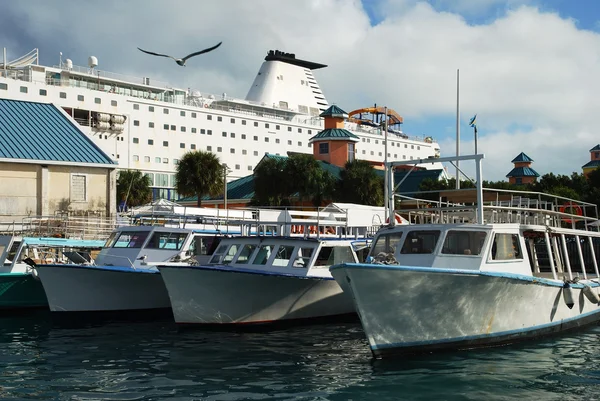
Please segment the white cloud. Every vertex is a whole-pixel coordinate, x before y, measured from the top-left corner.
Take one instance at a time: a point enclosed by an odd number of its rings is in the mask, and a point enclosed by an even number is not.
[[[433,0],[434,6],[411,0],[390,0],[379,2],[379,13],[384,19],[375,26],[370,26],[368,17],[359,0],[313,0],[300,2],[225,0],[215,2],[179,1],[168,6],[162,1],[48,2],[32,1],[3,4],[3,15],[28,27],[26,39],[19,38],[0,16],[0,43],[19,47],[12,56],[39,46],[44,63],[55,64],[60,50],[78,65],[84,65],[91,53],[99,58],[100,68],[136,76],[148,76],[181,87],[191,87],[206,92],[244,97],[267,51],[277,49],[295,53],[297,57],[327,64],[328,68],[315,73],[329,101],[350,110],[374,103],[389,105],[404,116],[409,135],[411,120],[448,120],[448,126],[454,126],[456,68],[461,69],[461,109],[465,120],[477,112],[480,131],[480,149],[486,152],[485,179],[502,179],[511,167],[510,160],[522,150],[535,160],[533,167],[539,172],[572,173],[589,160],[588,150],[600,141],[595,133],[600,84],[600,34],[578,29],[573,21],[523,4],[532,1],[468,0]],[[209,46],[222,40],[224,45],[216,51],[191,60],[186,68],[179,68],[172,60],[154,58],[137,51],[136,47],[178,55]],[[438,9],[455,10],[466,14],[476,5],[489,8],[503,3],[509,11],[487,24],[470,25],[462,15]],[[454,153],[454,144],[440,126],[440,131],[425,133],[439,138],[443,154]],[[462,149],[473,149],[465,142]]]

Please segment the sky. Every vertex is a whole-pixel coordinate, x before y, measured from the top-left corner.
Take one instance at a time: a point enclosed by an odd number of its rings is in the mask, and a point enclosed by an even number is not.
[[[268,50],[276,49],[295,54],[299,58],[329,65],[314,73],[328,101],[348,111],[375,104],[392,108],[404,118],[403,130],[406,134],[432,136],[440,143],[442,156],[456,155],[456,74],[460,69],[460,95],[461,155],[474,153],[473,129],[468,126],[469,119],[477,113],[478,153],[484,153],[484,180],[503,180],[512,167],[510,161],[522,151],[534,160],[532,167],[539,173],[572,174],[590,159],[589,149],[600,143],[597,118],[600,100],[600,3],[595,0],[314,0],[292,1],[270,0],[221,0],[217,2],[141,0],[78,1],[74,0],[0,0],[0,47],[6,47],[9,61],[38,47],[41,65],[57,65],[60,51],[76,65],[86,66],[88,56],[97,56],[101,70],[164,81],[176,87],[196,89],[203,92],[244,98]],[[222,40],[223,44],[218,50],[189,60],[183,69],[167,58],[156,58],[139,52],[136,47],[181,56],[213,45]]]

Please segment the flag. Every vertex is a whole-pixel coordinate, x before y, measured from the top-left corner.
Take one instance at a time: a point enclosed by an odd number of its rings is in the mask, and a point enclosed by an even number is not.
[[[476,114],[470,119],[469,124],[470,126],[474,128],[474,132],[477,133],[477,129],[476,120],[477,114]]]

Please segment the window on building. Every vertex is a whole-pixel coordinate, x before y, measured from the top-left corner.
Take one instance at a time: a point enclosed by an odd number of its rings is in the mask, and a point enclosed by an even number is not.
[[[236,164],[235,167],[236,170],[240,170],[240,165],[238,164]]]
[[[302,146],[302,142],[300,141],[298,141],[298,146]]]
[[[258,122],[254,122],[254,127],[258,127]]]
[[[350,161],[354,161],[355,157],[355,144],[353,143],[348,143],[348,150],[347,161],[352,162]]]
[[[161,158],[159,157],[155,157],[155,163],[161,163]]]
[[[241,124],[242,122],[242,125],[246,125],[246,120],[242,120]]]
[[[288,128],[288,132],[291,132],[292,131],[292,127],[288,127],[290,126],[286,127]]]
[[[154,128],[154,122],[149,122],[149,128]]]
[[[206,132],[206,130],[204,129],[200,129],[200,134],[205,134]]]
[[[319,154],[328,154],[329,152],[329,143],[319,143]]]
[[[65,99],[67,98],[67,94],[65,92],[61,92],[60,91],[59,96],[61,99]]]
[[[192,111],[191,116],[192,118],[196,118],[197,117],[197,113],[193,112]]]
[[[180,143],[180,148],[185,149],[185,143]]]
[[[230,137],[233,138],[235,138],[235,133],[230,133]]]
[[[8,89],[8,85],[5,83],[0,83],[0,90],[6,90]],[[40,91],[40,95],[43,95],[45,96],[46,95],[46,91],[44,89],[44,93],[42,94],[41,89]]]
[[[235,154],[235,149],[234,148],[230,148],[230,152],[231,154]]]
[[[42,96],[46,96],[47,94],[47,90],[43,89],[41,89],[40,88],[39,93]],[[2,89],[1,86],[3,84],[0,84],[0,89]],[[82,95],[80,95],[77,97],[81,96],[82,98]],[[4,85],[6,85],[5,83]]]
[[[185,126],[181,126],[181,132],[186,132],[186,127]]]
[[[168,141],[163,141],[163,145],[164,147],[168,147]]]
[[[258,141],[258,136],[255,136],[253,137],[254,141]]]
[[[164,130],[169,130],[169,124],[164,124],[163,127]]]
[[[298,128],[298,133],[302,133],[302,129],[300,128]]]
[[[212,146],[207,146],[207,151],[212,151]]]
[[[222,133],[222,137],[227,137],[227,132],[223,131]]]
[[[520,184],[519,185],[523,183],[523,181],[522,177],[517,177],[516,180],[516,184]]]
[[[276,138],[275,141],[278,145],[280,143],[280,139],[278,138]]]
[[[246,155],[247,154],[247,150],[243,149],[242,152],[243,155]]]
[[[85,175],[71,174],[71,180],[70,197],[72,202],[85,202],[87,198],[87,192],[86,194],[87,186],[87,178]]]
[[[222,117],[220,116],[218,116],[217,119],[218,122],[222,122]]]
[[[148,139],[148,145],[153,145],[154,143],[153,139]]]
[[[232,124],[235,124],[235,119],[233,118],[231,118],[230,121]]]
[[[207,116],[207,120],[212,120],[212,115],[208,114]]]
[[[173,159],[173,163],[174,165],[178,165],[179,163],[179,159]]]
[[[164,115],[165,114],[169,114],[169,109],[165,108],[163,110]]]
[[[210,130],[207,130],[207,135],[212,135],[212,130],[208,129]]]
[[[255,151],[253,152],[254,156],[258,156],[258,151]]]
[[[154,112],[154,106],[149,106],[148,109],[149,112]]]
[[[150,162],[150,157],[148,156],[144,156],[144,162],[148,162],[146,163]]]
[[[276,125],[275,129],[276,127],[276,130],[280,130],[280,125]]]
[[[251,171],[252,171],[252,166],[250,165],[248,165],[248,170]]]
[[[312,134],[312,130],[308,130],[308,134],[311,135]]]
[[[139,138],[136,137],[135,136],[132,140],[134,144],[138,144],[139,142]]]
[[[292,144],[292,140],[288,140],[287,143],[287,144],[291,146]]]
[[[169,159],[167,158],[163,158],[162,161],[163,164],[167,164],[169,163]]]
[[[180,116],[185,117],[186,114],[185,111],[180,111]]]
[[[95,104],[101,104],[101,99],[99,98],[95,98]]]
[[[191,128],[191,132],[193,133],[197,133],[197,129],[195,128]]]
[[[28,88],[24,86],[21,86],[20,88],[20,92],[23,93],[28,93]]]
[[[263,138],[265,139],[265,142],[269,142],[269,138],[267,137]]]
[[[222,152],[222,147],[217,147],[217,152]]]
[[[170,125],[170,130],[172,131],[176,131],[176,125]]]
[[[242,134],[241,137],[241,139],[246,139],[246,134]]]
[[[265,128],[269,128],[269,124],[267,123],[265,123]]]
[[[194,150],[196,149],[196,145],[195,144],[191,144],[190,147],[193,151]]]
[[[139,104],[133,104],[133,109],[135,110],[139,110]]]
[[[134,125],[135,126],[139,126],[140,124],[139,120],[135,120],[133,121]]]
[[[117,106],[117,101],[115,100],[111,100],[111,106]]]
[[[139,160],[139,156],[137,155],[133,155],[133,160],[134,162],[138,162]]]

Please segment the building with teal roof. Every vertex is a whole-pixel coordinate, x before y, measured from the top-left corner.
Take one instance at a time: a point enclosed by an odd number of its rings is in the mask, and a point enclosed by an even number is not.
[[[116,163],[81,131],[78,124],[60,108],[50,104],[4,99],[0,99],[0,187],[5,189],[0,200],[0,220],[19,220],[27,216],[50,216],[59,213],[77,214],[112,215],[116,214]]]
[[[600,167],[600,144],[598,144],[591,149],[589,150],[590,154],[590,161],[584,165],[582,166],[583,172],[584,175],[587,176],[593,171],[599,167]]]
[[[505,176],[509,178],[509,183],[515,185],[519,185],[528,184],[536,181],[536,180],[540,175],[530,166],[534,160],[527,155],[523,152],[522,152],[514,158],[510,163],[514,163],[514,168]]]

